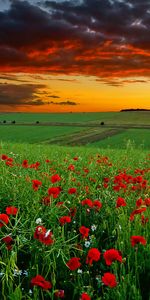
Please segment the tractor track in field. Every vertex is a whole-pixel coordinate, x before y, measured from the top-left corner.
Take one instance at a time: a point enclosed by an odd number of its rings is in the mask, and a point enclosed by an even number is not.
[[[112,136],[120,133],[124,131],[125,130],[119,129],[111,129],[100,132],[96,132],[96,134],[93,130],[93,132],[86,133],[84,132],[82,136],[80,132],[72,135],[68,135],[65,137],[59,137],[55,139],[47,141],[48,144],[53,144],[73,146],[80,146],[95,142],[99,141]]]

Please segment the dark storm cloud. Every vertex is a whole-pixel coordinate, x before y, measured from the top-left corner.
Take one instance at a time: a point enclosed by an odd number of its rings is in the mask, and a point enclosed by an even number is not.
[[[16,71],[31,72],[46,72],[58,74],[83,75],[92,75],[106,79],[110,77],[114,78],[134,76],[150,76],[150,1],[134,0],[128,0],[124,1],[112,0],[52,1],[41,1],[38,6],[36,1],[31,1],[16,0],[12,0],[10,8],[0,12],[0,66],[3,72]]]
[[[59,96],[55,95],[49,95],[50,98],[55,98],[53,99],[61,98]]]
[[[38,97],[38,90],[45,87],[44,85],[38,85],[24,84],[20,85],[10,84],[0,84],[0,107],[1,105],[14,106],[18,106],[33,105],[37,105],[37,106],[46,104]]]
[[[59,102],[53,101],[47,102],[47,104],[53,104],[60,105],[64,105],[73,106],[78,105],[78,103],[73,101],[67,100],[68,101],[63,101]]]

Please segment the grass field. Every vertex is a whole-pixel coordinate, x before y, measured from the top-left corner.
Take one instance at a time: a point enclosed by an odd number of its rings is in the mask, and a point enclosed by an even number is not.
[[[129,129],[111,137],[89,144],[86,146],[95,147],[105,148],[116,149],[120,149],[120,148],[124,149],[130,147],[144,149],[150,149],[150,130],[138,129]]]
[[[148,152],[129,148],[125,150],[69,147],[6,143],[2,142],[0,146],[1,153],[0,166],[1,170],[0,175],[0,237],[1,241],[0,252],[0,299],[7,300],[54,300],[63,298],[69,300],[117,300],[149,300],[150,290],[149,282],[150,278],[150,200],[149,196],[150,180],[150,157]]]
[[[37,126],[39,127],[33,126],[21,126],[15,127],[17,126],[4,125],[6,126],[0,126],[0,140],[3,141],[16,142],[20,143],[22,142],[35,143],[39,143],[45,141],[50,141],[50,139],[55,138],[58,136],[64,136],[75,132],[79,132],[83,130],[84,129],[79,127],[63,126],[65,127],[57,126],[51,126],[53,127],[45,126]]]
[[[102,121],[103,121],[109,125],[110,124],[149,124],[150,126],[150,112],[100,112],[98,113],[46,113],[42,114],[42,113],[38,114],[28,113],[1,113],[0,116],[0,121],[2,122],[5,120],[10,122],[14,120],[17,122],[37,122],[35,121],[44,122],[76,122],[74,123],[83,122],[94,122],[98,123]]]

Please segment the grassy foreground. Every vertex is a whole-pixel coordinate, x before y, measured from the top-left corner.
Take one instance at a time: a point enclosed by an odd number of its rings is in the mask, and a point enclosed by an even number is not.
[[[23,144],[11,144],[1,143],[0,176],[0,236],[1,240],[0,263],[1,267],[0,276],[0,299],[11,300],[32,299],[36,300],[51,299],[104,300],[135,300],[150,299],[150,289],[149,285],[150,277],[150,225],[149,221],[150,209],[150,156],[147,151],[139,151],[134,149],[118,150],[105,150],[85,148],[78,148],[52,147]]]

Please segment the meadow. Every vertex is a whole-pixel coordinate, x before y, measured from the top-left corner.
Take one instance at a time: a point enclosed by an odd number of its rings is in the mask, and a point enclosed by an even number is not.
[[[48,299],[97,300],[146,300],[150,299],[150,242],[149,235],[150,229],[149,214],[150,200],[149,196],[150,186],[150,152],[129,148],[124,150],[120,149],[102,149],[83,147],[65,147],[41,145],[17,144],[1,142],[0,172],[0,206],[1,210],[0,219],[0,235],[1,241],[0,262],[1,266],[0,277],[0,299],[19,300],[25,299],[44,300]]]

